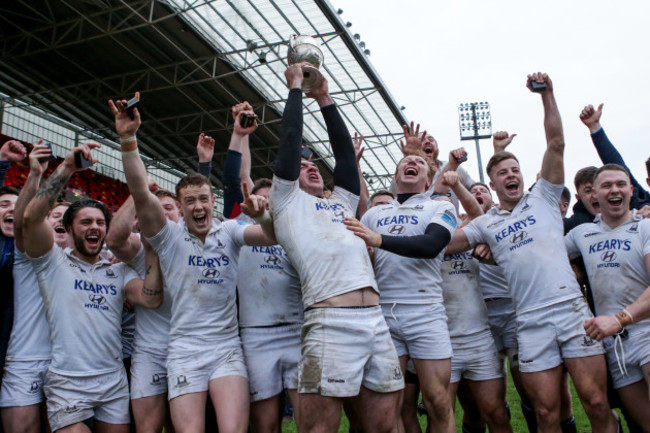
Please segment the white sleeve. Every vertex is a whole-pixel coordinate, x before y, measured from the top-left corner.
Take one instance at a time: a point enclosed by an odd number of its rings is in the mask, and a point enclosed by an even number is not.
[[[42,256],[36,258],[28,257],[36,273],[40,279],[47,279],[50,274],[63,264],[65,252],[55,242],[52,248]]]
[[[579,231],[577,226],[567,234],[564,238],[567,251],[569,258],[573,259],[582,255],[575,240],[576,233]]]
[[[179,229],[178,224],[180,224],[167,219],[165,226],[155,235],[146,239],[152,246],[155,252],[160,256],[162,256],[168,253],[175,248],[175,242],[174,242],[176,231]]]
[[[476,246],[479,243],[485,242],[482,229],[482,221],[485,216],[481,216],[471,221],[468,225],[464,226],[462,229],[467,238],[469,243],[472,248]]]
[[[271,189],[269,197],[269,206],[272,215],[284,211],[291,202],[299,191],[299,180],[291,181],[280,178],[274,175]]]
[[[458,226],[458,221],[456,217],[456,212],[454,207],[451,203],[444,201],[437,201],[431,202],[437,205],[436,211],[429,222],[437,224],[445,228],[450,232],[450,236],[454,237],[453,236]]]
[[[247,227],[251,226],[251,225],[241,220],[229,220],[222,223],[222,226],[224,230],[230,237],[233,243],[236,248],[240,248],[245,245],[244,238],[244,233]]]
[[[331,199],[343,201],[342,202],[348,209],[353,217],[356,213],[360,197],[350,192],[343,188],[336,186],[332,193]]]
[[[549,206],[555,206],[559,209],[559,202],[564,186],[565,185],[558,185],[552,184],[543,178],[540,178],[537,182],[533,188],[532,193],[536,194],[545,200]]]

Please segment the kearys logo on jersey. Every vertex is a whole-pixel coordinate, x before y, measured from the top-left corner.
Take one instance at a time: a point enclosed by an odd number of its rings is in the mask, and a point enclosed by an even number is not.
[[[447,275],[454,275],[469,274],[473,271],[469,270],[467,261],[471,260],[475,260],[470,252],[463,252],[444,256],[443,262],[445,262],[447,267],[450,268]]]
[[[513,235],[518,232],[525,231],[525,229],[537,223],[537,221],[533,215],[528,215],[525,219],[517,221],[511,224],[507,227],[500,231],[494,234],[494,238],[497,242],[501,242],[502,240],[510,238],[511,243],[513,238],[509,235]],[[529,238],[524,241],[526,243],[532,242],[533,238]],[[517,248],[522,245],[512,246],[511,248]]]
[[[631,248],[631,241],[628,239],[608,239],[608,240],[597,242],[589,246],[588,250],[589,254],[597,253],[608,250],[616,250],[629,251]]]
[[[110,295],[117,295],[117,289],[114,284],[107,285],[96,283],[91,283],[85,280],[76,279],[74,285],[74,290],[78,290],[89,291],[97,294]]]
[[[198,284],[221,284],[225,280],[218,278],[221,274],[215,268],[224,267],[230,265],[230,259],[226,254],[219,257],[215,257],[205,258],[202,256],[189,255],[188,260],[188,265],[191,266],[202,267],[206,268],[201,271],[204,278],[198,278]]]
[[[376,227],[381,227],[391,225],[397,225],[395,224],[403,225],[407,224],[416,225],[418,224],[418,217],[414,215],[395,215],[397,216],[391,216],[378,219],[376,223]]]

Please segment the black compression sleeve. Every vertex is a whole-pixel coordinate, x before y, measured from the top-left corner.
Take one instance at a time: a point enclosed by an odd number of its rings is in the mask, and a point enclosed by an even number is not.
[[[412,258],[435,258],[447,245],[451,239],[451,235],[445,227],[435,223],[431,223],[426,227],[425,234],[405,237],[382,235],[382,243],[380,248],[399,255]]]
[[[240,152],[228,149],[227,151],[223,169],[222,178],[224,190],[224,205],[223,214],[225,218],[232,218],[232,212],[236,204],[243,202],[243,195],[241,189],[241,181],[240,174],[242,155]]]
[[[197,171],[200,175],[201,174],[209,179],[210,178],[211,166],[211,161],[206,161],[208,162],[199,162],[197,166]]]
[[[301,146],[302,138],[303,119],[302,108],[302,89],[291,89],[288,98],[283,114],[281,126],[279,147],[276,158],[275,171],[275,175],[282,179],[293,181],[298,179],[300,172]]]
[[[326,125],[331,146],[335,159],[335,165],[333,173],[334,184],[356,195],[360,195],[360,183],[354,148],[350,134],[335,104],[331,104],[321,109]]]

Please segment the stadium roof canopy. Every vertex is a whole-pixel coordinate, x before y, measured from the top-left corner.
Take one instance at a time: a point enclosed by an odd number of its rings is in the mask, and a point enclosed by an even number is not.
[[[115,139],[112,118],[105,101],[116,98],[130,98],[136,90],[142,93],[143,121],[139,134],[141,151],[155,160],[150,164],[165,170],[186,172],[196,165],[196,140],[201,131],[216,138],[213,180],[216,186],[221,187],[219,176],[232,127],[231,106],[243,100],[249,101],[259,115],[261,125],[251,139],[254,177],[270,177],[278,141],[281,114],[288,94],[283,74],[286,67],[287,43],[291,34],[309,34],[322,42],[325,55],[324,69],[331,93],[341,109],[350,130],[364,134],[366,148],[361,167],[373,190],[388,186],[400,154],[398,141],[405,118],[352,33],[327,0],[25,0],[1,2],[0,10],[0,91],[6,95],[4,103],[18,102],[45,110],[88,131],[107,138],[106,144]],[[312,147],[322,169],[331,174],[333,158],[318,106],[306,98],[304,141]]]

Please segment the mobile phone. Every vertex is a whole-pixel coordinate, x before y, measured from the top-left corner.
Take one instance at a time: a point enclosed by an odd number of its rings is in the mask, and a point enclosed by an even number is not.
[[[139,100],[136,96],[130,100],[126,103],[125,110],[128,116],[133,120],[134,120],[134,109],[137,108],[140,115],[142,115],[142,108]]]
[[[246,114],[242,114],[240,120],[240,124],[242,128],[248,128],[253,126],[258,115],[254,115],[250,116]]]
[[[85,168],[89,167],[93,165],[93,163],[91,159],[87,159],[82,152],[77,152],[74,154],[75,160],[75,164],[77,168]]]
[[[454,157],[457,163],[461,163],[467,161],[468,157],[467,154],[466,154],[459,158]]]
[[[303,146],[301,150],[301,158],[308,160],[313,156],[313,152],[309,147],[305,146]]]
[[[547,88],[548,87],[546,82],[542,83],[538,83],[537,81],[533,80],[531,82],[531,87],[533,92],[542,92],[546,90]]]
[[[55,160],[56,160],[56,156],[54,152],[54,150],[51,143],[49,142],[44,142],[43,145],[47,146],[50,150],[50,155],[45,157],[42,157],[38,159],[40,163],[49,162]]]

